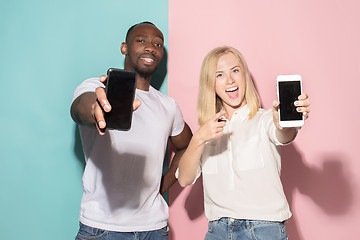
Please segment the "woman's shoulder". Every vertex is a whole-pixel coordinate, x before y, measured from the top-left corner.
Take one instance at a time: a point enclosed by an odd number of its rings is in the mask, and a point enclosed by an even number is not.
[[[263,117],[268,115],[272,115],[272,109],[268,109],[260,108],[259,109],[256,114],[256,116]]]

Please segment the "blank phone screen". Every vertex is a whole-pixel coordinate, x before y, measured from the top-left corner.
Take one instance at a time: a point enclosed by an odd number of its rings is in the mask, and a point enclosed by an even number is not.
[[[280,121],[302,120],[302,114],[296,111],[296,107],[293,102],[297,100],[299,95],[301,95],[301,85],[300,81],[285,81],[283,82],[278,82],[279,99],[280,103]]]
[[[132,72],[127,71],[118,69],[110,69],[108,72],[108,76],[106,88],[106,94],[112,108],[110,112],[105,113],[105,119],[107,128],[121,130],[129,130],[131,127],[132,116],[133,110],[133,105],[136,83],[136,74]]]

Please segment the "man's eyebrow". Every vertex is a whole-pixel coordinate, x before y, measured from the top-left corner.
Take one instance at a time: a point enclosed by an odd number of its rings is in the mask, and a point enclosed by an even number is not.
[[[149,36],[147,35],[143,35],[139,34],[139,35],[134,36],[137,37],[149,38]],[[160,38],[163,42],[164,40],[164,38],[160,35],[156,35],[156,37]]]

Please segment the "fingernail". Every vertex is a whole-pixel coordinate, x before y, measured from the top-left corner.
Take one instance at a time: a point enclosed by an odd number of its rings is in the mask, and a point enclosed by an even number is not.
[[[299,106],[300,105],[299,101],[295,101],[294,104],[295,106]]]
[[[105,125],[106,126],[104,121],[99,121],[98,125],[99,123],[99,128],[103,129],[104,127],[105,129]]]
[[[104,110],[107,111],[111,110],[110,109],[110,106],[107,104],[104,105]]]
[[[298,107],[296,110],[299,112],[301,112],[301,107]]]

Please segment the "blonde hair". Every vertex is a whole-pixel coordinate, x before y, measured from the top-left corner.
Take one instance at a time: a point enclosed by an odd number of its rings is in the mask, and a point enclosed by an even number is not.
[[[245,60],[241,53],[234,48],[227,46],[219,47],[211,50],[203,60],[200,75],[200,82],[198,100],[197,110],[198,116],[198,121],[200,125],[202,125],[222,109],[222,100],[216,95],[215,90],[215,84],[217,64],[219,59],[223,54],[228,53],[233,53],[237,57],[238,57],[242,65],[245,78],[246,82],[245,97],[246,102],[250,110],[249,119],[253,118],[257,112],[261,105],[260,99],[255,87],[249,71]]]

